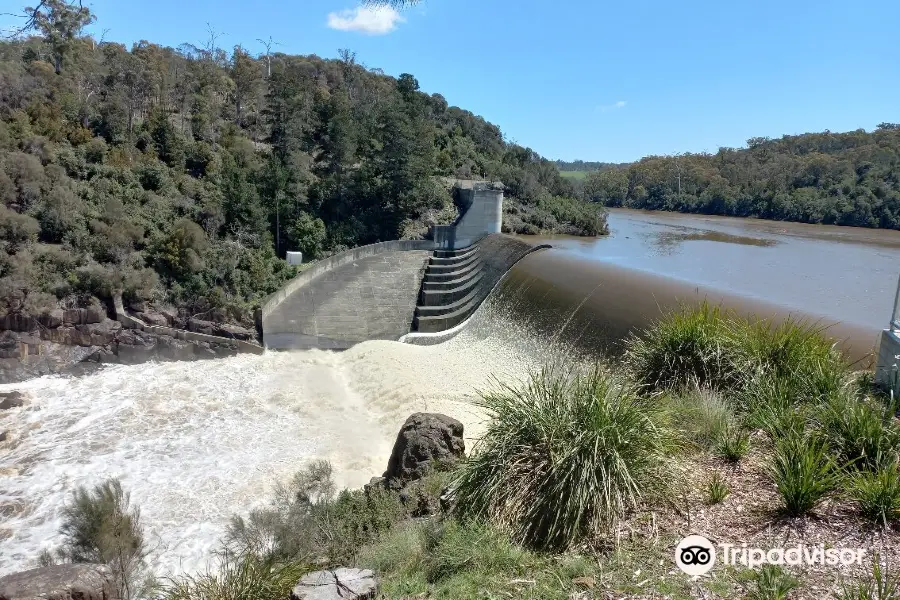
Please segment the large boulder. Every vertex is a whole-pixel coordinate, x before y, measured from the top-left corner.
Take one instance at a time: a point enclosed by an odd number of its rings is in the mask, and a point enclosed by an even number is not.
[[[408,418],[397,436],[387,468],[383,476],[388,486],[397,489],[401,488],[408,483],[425,477],[434,467],[441,468],[449,467],[464,456],[463,424],[459,421],[443,414],[431,413],[415,413]]]
[[[5,410],[20,407],[24,405],[26,397],[22,392],[14,391],[9,392],[0,393],[0,410]]]
[[[107,566],[92,564],[70,564],[39,568],[17,573],[0,578],[0,600],[117,600],[112,583],[112,574]]]
[[[331,570],[312,572],[302,577],[300,581],[291,592],[290,600],[367,600],[376,598],[378,591],[378,583],[373,571],[365,569],[349,568],[339,568]]]

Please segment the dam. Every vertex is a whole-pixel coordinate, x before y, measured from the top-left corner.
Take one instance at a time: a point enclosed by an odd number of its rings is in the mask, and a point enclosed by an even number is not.
[[[470,318],[511,267],[531,252],[551,247],[547,244],[527,241],[502,234],[503,192],[500,184],[478,182],[455,190],[461,215],[453,225],[433,227],[431,240],[388,241],[355,248],[314,263],[270,298],[261,309],[258,318],[265,348],[277,350],[327,349],[343,350],[366,340],[404,340],[412,342],[447,338],[407,335],[412,333],[435,334],[450,331]]]
[[[318,458],[331,460],[340,486],[359,487],[383,471],[399,426],[412,411],[443,412],[464,422],[468,448],[481,433],[486,419],[472,404],[481,391],[521,379],[557,352],[597,350],[644,326],[679,302],[706,298],[760,314],[807,314],[828,324],[862,354],[870,350],[890,317],[900,258],[898,233],[614,210],[610,212],[611,235],[605,238],[513,238],[531,245],[550,244],[521,258],[449,337],[413,330],[428,261],[444,249],[425,248],[404,296],[403,317],[370,341],[328,336],[347,345],[342,353],[320,348],[241,355],[218,360],[110,366],[81,378],[45,377],[0,387],[0,391],[20,390],[28,396],[28,405],[0,413],[11,440],[0,455],[0,541],[0,576],[33,566],[40,551],[58,546],[61,510],[76,485],[91,485],[118,476],[140,509],[154,548],[150,563],[157,574],[204,571],[231,517],[265,504],[277,484],[287,481],[306,461]],[[277,332],[271,320],[265,334],[280,334],[326,336],[319,330]],[[347,289],[338,285],[321,295],[320,307]],[[419,346],[436,335],[441,343]]]

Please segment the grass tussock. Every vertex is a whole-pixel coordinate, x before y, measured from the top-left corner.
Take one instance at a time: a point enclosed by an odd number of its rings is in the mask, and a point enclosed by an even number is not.
[[[159,596],[161,600],[283,600],[290,597],[290,593],[304,574],[313,569],[302,563],[280,561],[271,555],[265,557],[249,552],[238,554],[226,552],[221,554],[217,568],[197,576],[186,575],[172,580],[162,587]]]
[[[671,434],[654,417],[652,406],[639,396],[634,387],[599,368],[585,372],[544,370],[519,387],[504,386],[484,395],[480,405],[493,417],[473,455],[464,464],[455,485],[459,508],[465,516],[483,519],[510,533],[515,541],[541,548],[568,548],[590,532],[607,531],[646,496],[658,493],[664,486],[663,468],[671,447]]]
[[[794,434],[777,440],[769,467],[769,474],[781,498],[784,512],[790,516],[801,516],[810,512],[838,485],[840,472],[828,451],[827,445],[822,438],[812,435]]]
[[[694,384],[716,388],[731,388],[739,376],[734,359],[735,339],[728,330],[730,322],[722,309],[704,302],[698,309],[684,309],[673,312],[649,326],[642,334],[633,336],[627,341],[626,362],[630,374],[636,382],[653,390],[678,389]]]
[[[900,474],[897,462],[887,464],[883,464],[874,471],[862,471],[852,474],[849,485],[849,492],[851,497],[856,503],[861,514],[868,519],[886,526],[900,518]]]
[[[799,580],[781,567],[776,565],[766,564],[752,574],[752,584],[747,594],[748,600],[785,600],[790,597],[790,593],[799,586]]]
[[[897,600],[900,596],[900,576],[881,564],[881,558],[877,553],[873,558],[869,573],[865,576],[852,582],[844,582],[836,596],[837,600]]]

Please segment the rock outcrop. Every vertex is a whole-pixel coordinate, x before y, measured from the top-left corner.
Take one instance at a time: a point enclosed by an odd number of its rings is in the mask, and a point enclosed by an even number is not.
[[[134,364],[152,360],[164,361],[205,359],[232,356],[242,351],[254,350],[255,332],[238,326],[219,324],[180,317],[173,311],[155,311],[141,304],[142,312],[134,312],[138,319],[125,315],[120,321],[109,318],[104,308],[99,306],[70,309],[54,309],[35,317],[18,312],[0,316],[0,383],[10,383],[53,373],[82,373],[105,363]],[[210,337],[192,335],[193,331]]]
[[[0,578],[0,600],[117,600],[112,583],[112,576],[107,566],[90,564],[70,564],[39,568],[17,573]]]
[[[401,489],[409,483],[425,477],[433,468],[448,468],[464,456],[463,424],[459,421],[443,414],[431,413],[415,413],[408,418],[397,436],[387,468],[383,476],[386,485],[394,489]]]
[[[353,568],[339,568],[331,570],[314,572],[304,575],[291,594],[291,600],[367,600],[376,598],[378,593],[378,582],[373,571]]]
[[[13,392],[0,393],[0,410],[6,410],[23,406],[26,398],[22,392],[12,391]]]

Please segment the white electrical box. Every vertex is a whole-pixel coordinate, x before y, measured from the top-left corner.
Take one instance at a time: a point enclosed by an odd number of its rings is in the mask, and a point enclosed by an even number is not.
[[[288,265],[300,265],[303,261],[303,257],[302,252],[298,251],[286,251],[286,258]]]

